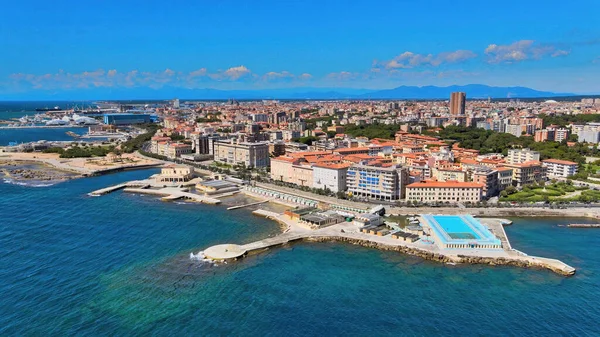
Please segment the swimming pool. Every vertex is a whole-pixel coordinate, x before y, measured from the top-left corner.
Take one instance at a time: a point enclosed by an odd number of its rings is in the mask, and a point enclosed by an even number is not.
[[[425,225],[431,229],[430,233],[435,240],[436,244],[443,248],[471,248],[498,249],[502,249],[501,241],[485,226],[471,215],[430,215],[421,215]]]
[[[433,218],[452,239],[474,239],[476,240],[481,238],[468,223],[464,221],[462,217],[458,216],[433,216]]]

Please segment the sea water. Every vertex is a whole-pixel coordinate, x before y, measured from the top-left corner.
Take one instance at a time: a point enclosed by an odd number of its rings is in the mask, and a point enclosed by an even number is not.
[[[583,219],[517,218],[506,230],[513,246],[528,253],[561,259],[579,270],[574,277],[564,277],[545,270],[477,265],[444,265],[401,254],[339,243],[301,243],[275,249],[228,264],[215,265],[189,258],[212,245],[222,243],[244,243],[280,233],[276,223],[253,215],[246,209],[227,211],[224,206],[162,202],[158,198],[118,192],[99,197],[89,197],[87,192],[121,182],[148,177],[157,170],[142,170],[68,181],[41,189],[0,183],[0,335],[113,336],[149,335],[319,335],[474,335],[495,336],[518,335],[600,335],[600,287],[599,230],[574,229],[558,226]]]

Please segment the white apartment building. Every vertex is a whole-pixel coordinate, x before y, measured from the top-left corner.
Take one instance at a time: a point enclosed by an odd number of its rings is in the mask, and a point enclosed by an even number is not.
[[[527,148],[523,149],[512,149],[508,150],[508,154],[506,158],[506,162],[510,164],[520,164],[525,162],[534,161],[540,161],[540,153],[536,151],[533,151]]]
[[[347,190],[347,172],[350,164],[344,164],[321,163],[313,165],[313,188],[326,189],[335,192],[341,192]]]
[[[449,181],[445,182],[425,181],[420,181],[406,186],[406,199],[410,201],[417,201],[426,203],[439,202],[447,202],[451,203],[466,202],[479,202],[482,198],[484,185],[479,183],[471,182],[463,182]]]
[[[348,169],[347,176],[347,180],[348,192],[353,196],[370,198],[370,199],[391,201],[400,199],[404,197],[404,191],[409,178],[408,171],[404,169],[395,166],[387,167],[381,167],[362,165],[353,165]]]
[[[546,168],[546,175],[549,177],[560,177],[565,178],[573,175],[577,173],[578,169],[578,163],[569,161],[554,159],[548,159],[542,161],[542,165]]]

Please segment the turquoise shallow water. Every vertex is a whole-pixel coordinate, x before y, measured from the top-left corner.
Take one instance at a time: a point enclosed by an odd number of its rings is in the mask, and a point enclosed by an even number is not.
[[[153,197],[127,194],[120,192],[100,197],[89,197],[85,193],[114,183],[146,177],[156,170],[144,170],[70,181],[45,188],[0,184],[0,335],[81,335],[86,336],[109,335],[301,335],[483,335],[487,336],[526,335],[600,335],[600,260],[598,254],[600,231],[564,228],[557,226],[582,219],[518,219],[506,230],[514,246],[528,253],[558,258],[579,268],[575,277],[565,278],[544,270],[530,270],[508,267],[442,265],[395,253],[336,243],[318,244],[303,243],[257,255],[232,264],[216,266],[190,260],[188,254],[218,243],[247,242],[278,233],[277,225],[243,210],[226,211],[223,206],[165,203]]]

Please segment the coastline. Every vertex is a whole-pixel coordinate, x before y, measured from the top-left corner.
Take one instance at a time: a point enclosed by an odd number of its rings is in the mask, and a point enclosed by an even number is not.
[[[377,236],[360,233],[355,226],[346,222],[315,230],[308,229],[297,222],[286,218],[284,215],[259,209],[251,213],[275,221],[282,229],[282,233],[276,236],[243,245],[225,244],[210,247],[203,251],[207,258],[214,261],[221,261],[236,260],[248,255],[255,255],[267,250],[298,242],[342,242],[376,249],[394,251],[419,257],[431,261],[449,264],[483,264],[491,266],[502,265],[524,268],[531,268],[546,269],[563,276],[571,276],[575,274],[576,269],[556,259],[530,256],[511,247],[505,232],[499,219],[487,219],[487,225],[491,226],[494,220],[501,229],[495,228],[504,239],[505,245],[501,251],[489,251],[481,250],[470,251],[463,249],[452,250],[446,249],[442,250],[434,245],[423,245],[418,242],[412,243],[405,242],[385,236]]]
[[[162,162],[157,161],[146,158],[141,158],[133,154],[128,154],[124,155],[120,162],[112,162],[106,157],[78,158],[60,158],[58,154],[12,152],[0,153],[0,167],[11,164],[22,165],[32,164],[41,165],[48,170],[53,170],[59,172],[68,172],[74,175],[70,179],[107,174],[121,171],[143,169],[162,166]],[[57,179],[52,181],[59,182],[65,179]]]

